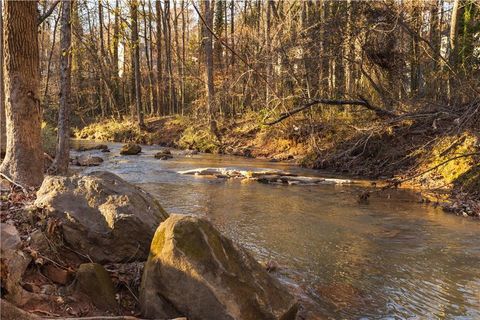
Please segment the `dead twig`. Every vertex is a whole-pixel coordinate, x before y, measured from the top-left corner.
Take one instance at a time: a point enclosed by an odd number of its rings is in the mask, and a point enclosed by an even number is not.
[[[4,173],[0,173],[0,176],[7,180],[8,181],[12,184],[20,188],[21,188],[24,193],[28,193],[28,192],[27,188],[20,184],[16,182],[5,174]]]

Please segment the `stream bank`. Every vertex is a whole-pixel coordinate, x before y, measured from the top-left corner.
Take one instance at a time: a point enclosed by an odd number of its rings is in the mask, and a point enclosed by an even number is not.
[[[122,142],[133,142],[150,145],[157,145],[182,149],[190,149],[213,154],[226,154],[263,159],[273,162],[281,161],[309,168],[323,169],[345,176],[384,181],[392,187],[404,187],[423,191],[427,202],[442,203],[447,211],[464,216],[480,216],[480,145],[477,131],[469,130],[444,134],[440,134],[440,130],[430,124],[407,122],[369,132],[358,131],[352,124],[343,126],[326,121],[321,124],[313,124],[303,121],[286,121],[277,126],[265,126],[258,114],[250,113],[238,119],[222,118],[217,121],[218,135],[212,134],[208,124],[191,118],[176,116],[146,119],[147,130],[140,131],[134,123],[128,119],[121,122],[112,120],[94,123],[75,131],[75,137],[83,139]]]

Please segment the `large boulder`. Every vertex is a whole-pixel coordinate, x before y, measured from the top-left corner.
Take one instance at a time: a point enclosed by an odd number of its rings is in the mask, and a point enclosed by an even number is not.
[[[141,148],[138,144],[132,143],[128,143],[124,145],[123,145],[120,151],[120,154],[123,155],[135,155],[141,152],[142,149]]]
[[[289,320],[295,318],[298,308],[296,300],[276,279],[272,278],[256,260],[246,251],[234,245],[232,241],[222,235],[208,221],[195,217],[180,215],[172,215],[158,227],[153,240],[149,258],[145,266],[140,292],[140,300],[143,316],[149,318],[167,318],[182,315],[190,319],[242,320],[273,319]]]
[[[166,219],[168,215],[153,197],[141,189],[127,182],[110,172],[99,171],[83,176],[64,177],[56,176],[47,176],[37,194],[36,206],[42,208],[51,216],[57,218],[61,221],[64,239],[71,247],[80,252],[91,257],[94,262],[120,262],[147,259],[151,240],[159,223]]]

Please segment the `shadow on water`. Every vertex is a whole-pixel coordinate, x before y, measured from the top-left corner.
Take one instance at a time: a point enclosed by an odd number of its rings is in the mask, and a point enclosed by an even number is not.
[[[299,186],[265,185],[252,181],[246,182],[182,175],[177,171],[206,167],[228,167],[250,170],[265,168],[288,170],[305,176],[319,176],[322,172],[299,168],[285,164],[227,156],[203,155],[186,156],[174,151],[174,159],[166,161],[154,159],[153,154],[162,148],[152,146],[146,147],[140,156],[119,156],[120,144],[111,143],[109,154],[100,154],[106,161],[99,167],[85,169],[86,171],[103,170],[111,171],[151,192],[169,212],[207,216],[225,234],[251,251],[260,260],[275,260],[281,268],[275,273],[280,279],[292,285],[317,304],[320,311],[334,319],[405,319],[409,318],[480,319],[480,245],[478,241],[480,223],[446,214],[436,208],[418,203],[418,196],[411,191],[399,190],[376,194],[370,198],[369,204],[358,204],[355,197],[365,187],[337,185]]]

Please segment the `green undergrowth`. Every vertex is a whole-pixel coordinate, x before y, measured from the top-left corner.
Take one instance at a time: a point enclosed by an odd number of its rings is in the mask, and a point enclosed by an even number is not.
[[[144,130],[140,130],[134,121],[128,120],[121,121],[113,119],[109,119],[98,123],[93,123],[81,129],[74,130],[75,137],[81,139],[86,139],[107,141],[120,142],[133,142],[145,144],[154,144],[158,140],[159,132],[155,131],[152,132]]]
[[[194,127],[187,127],[181,136],[177,144],[179,148],[186,149],[193,149],[197,150],[201,152],[212,153],[218,153],[220,149],[220,144],[217,138],[211,132],[208,128]]]

